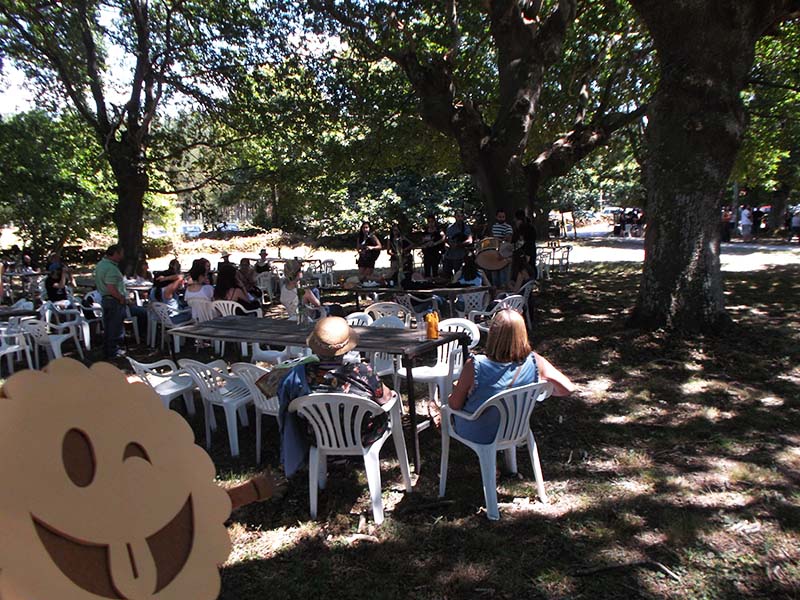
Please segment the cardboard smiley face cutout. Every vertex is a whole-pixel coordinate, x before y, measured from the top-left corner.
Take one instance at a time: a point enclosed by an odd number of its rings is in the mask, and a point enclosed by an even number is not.
[[[121,372],[107,363],[97,363],[90,369],[71,359],[58,359],[43,371],[23,371],[8,379],[0,394],[0,571],[0,597],[4,600],[88,600],[103,599],[206,600],[218,597],[220,585],[218,567],[230,553],[230,541],[224,525],[232,505],[225,491],[213,484],[215,469],[208,455],[194,443],[193,431],[177,413],[165,409],[152,390],[143,384],[129,384]]]

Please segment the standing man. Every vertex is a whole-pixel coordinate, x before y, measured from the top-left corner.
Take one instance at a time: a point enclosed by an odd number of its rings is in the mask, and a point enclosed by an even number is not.
[[[740,225],[742,237],[744,242],[750,242],[752,239],[752,228],[753,222],[752,213],[748,205],[746,204],[742,206],[739,223]]]
[[[452,278],[453,274],[457,271],[461,269],[464,259],[466,251],[466,247],[472,244],[472,231],[469,225],[465,223],[463,210],[456,210],[454,214],[455,218],[455,222],[446,228],[446,239],[447,249],[444,256],[443,265],[443,273],[448,279]]]
[[[125,352],[120,347],[120,343],[123,337],[123,324],[126,306],[128,302],[122,274],[119,268],[119,264],[124,257],[124,251],[121,245],[115,244],[108,248],[103,259],[95,267],[95,285],[102,298],[104,337],[104,350],[106,359],[125,357]]]
[[[497,238],[504,243],[511,243],[513,235],[513,228],[507,221],[506,211],[501,208],[496,211],[496,217],[495,222],[491,228],[491,236]],[[509,280],[510,266],[510,260],[508,265],[496,271],[489,272],[491,283],[498,288],[502,288],[507,286]]]

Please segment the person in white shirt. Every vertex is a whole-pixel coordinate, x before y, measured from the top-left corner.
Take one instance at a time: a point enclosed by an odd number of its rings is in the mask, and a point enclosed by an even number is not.
[[[743,239],[743,241],[748,242],[752,240],[752,227],[753,223],[752,218],[752,213],[748,205],[743,205],[741,211],[739,223]]]

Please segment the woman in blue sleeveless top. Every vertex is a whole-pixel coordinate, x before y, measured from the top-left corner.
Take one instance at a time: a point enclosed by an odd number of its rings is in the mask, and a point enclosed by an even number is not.
[[[485,355],[474,356],[467,360],[448,402],[451,409],[473,413],[492,396],[507,389],[538,382],[540,378],[553,383],[555,396],[566,396],[576,389],[574,384],[562,373],[544,358],[532,351],[528,339],[524,318],[516,311],[508,309],[497,313],[492,320],[488,336]],[[468,421],[455,416],[455,431],[460,435],[477,443],[488,444],[494,440],[499,426],[499,412],[493,408],[484,413],[477,421]]]

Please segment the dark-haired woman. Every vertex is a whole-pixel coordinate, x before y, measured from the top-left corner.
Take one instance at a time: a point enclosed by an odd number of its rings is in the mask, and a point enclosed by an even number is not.
[[[358,259],[357,264],[359,268],[359,278],[363,280],[371,278],[374,271],[376,261],[382,248],[382,244],[378,238],[371,230],[369,222],[364,221],[359,229],[356,248],[358,252]]]
[[[238,302],[245,310],[253,310],[260,307],[260,302],[251,295],[242,285],[236,267],[229,263],[221,263],[217,275],[217,282],[214,292],[214,299],[219,300],[226,300]]]

